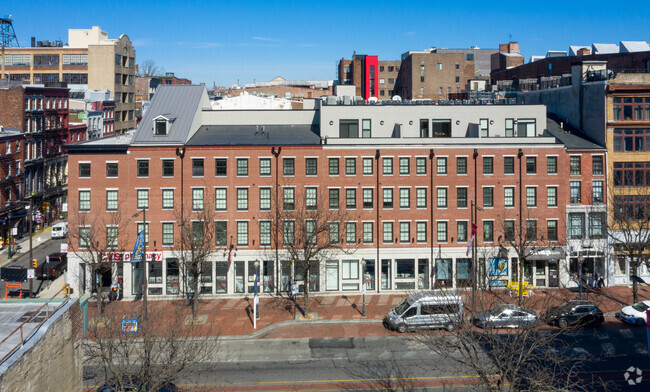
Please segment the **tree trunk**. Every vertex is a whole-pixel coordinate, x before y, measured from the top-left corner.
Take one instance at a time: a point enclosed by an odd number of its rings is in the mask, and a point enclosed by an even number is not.
[[[97,294],[98,312],[100,316],[103,314],[103,305],[101,289],[101,284],[100,279],[99,272],[95,270],[95,282]]]
[[[308,265],[305,269],[303,280],[304,290],[304,310],[305,316],[309,311],[309,273],[310,269]]]
[[[194,290],[192,302],[192,311],[193,319],[196,319],[198,312],[199,300],[198,302],[199,297],[200,283],[200,271],[196,271],[194,274]]]

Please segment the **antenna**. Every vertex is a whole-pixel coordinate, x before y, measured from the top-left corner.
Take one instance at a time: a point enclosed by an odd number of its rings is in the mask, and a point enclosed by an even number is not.
[[[0,18],[0,45],[3,49],[6,47],[19,47],[19,45],[12,23],[11,15],[9,15],[4,17]]]
[[[512,35],[513,34],[509,33],[509,42],[512,42]]]

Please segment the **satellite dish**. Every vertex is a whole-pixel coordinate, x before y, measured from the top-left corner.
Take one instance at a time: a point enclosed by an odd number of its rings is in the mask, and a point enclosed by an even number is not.
[[[395,101],[402,101],[402,98],[398,95],[396,95],[392,97],[392,100]]]
[[[370,103],[374,103],[378,102],[378,98],[373,96],[373,97],[368,98],[368,102]]]

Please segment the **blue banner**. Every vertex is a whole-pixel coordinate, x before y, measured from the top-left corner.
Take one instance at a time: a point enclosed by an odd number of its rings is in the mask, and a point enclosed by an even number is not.
[[[131,259],[131,263],[135,263],[143,261],[144,257],[143,253],[144,247],[144,229],[138,233],[135,244]]]
[[[499,258],[494,258],[489,261],[489,268],[488,268],[490,276],[507,276],[508,272],[508,264],[506,260]]]

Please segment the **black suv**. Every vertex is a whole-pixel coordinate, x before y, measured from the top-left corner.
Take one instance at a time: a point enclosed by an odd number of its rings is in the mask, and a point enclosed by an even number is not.
[[[547,323],[551,325],[556,325],[563,329],[571,326],[580,327],[590,325],[598,328],[604,321],[603,313],[594,302],[578,300],[573,300],[552,308],[547,312],[545,318]]]

